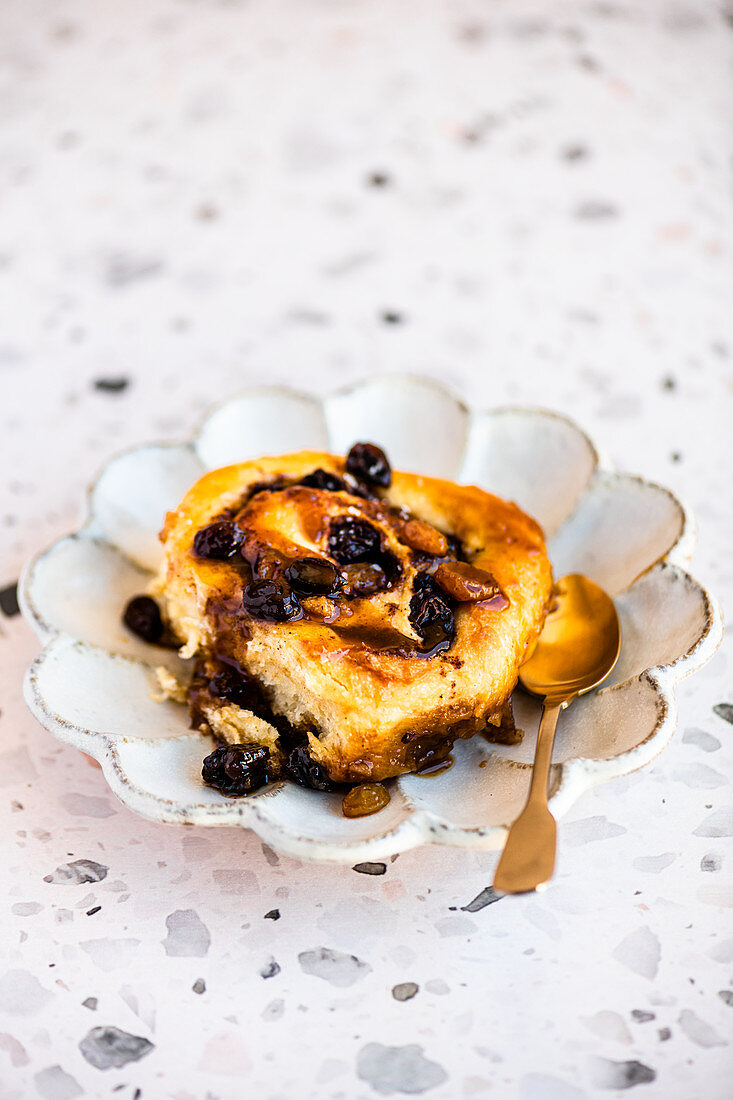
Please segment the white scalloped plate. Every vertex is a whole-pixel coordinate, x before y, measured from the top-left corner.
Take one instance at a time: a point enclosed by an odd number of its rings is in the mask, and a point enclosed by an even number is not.
[[[344,861],[379,858],[428,842],[483,849],[497,848],[526,797],[539,713],[537,704],[519,692],[514,698],[519,724],[527,733],[521,746],[492,746],[478,736],[454,747],[455,766],[438,777],[405,776],[391,782],[390,806],[372,817],[348,820],[340,813],[340,799],[281,782],[244,799],[228,798],[202,784],[200,768],[212,740],[189,730],[186,707],[151,700],[152,664],[181,665],[179,657],[136,640],[121,625],[120,612],[129,596],[142,590],[162,557],[157,533],[165,514],[204,470],[232,462],[309,447],[343,453],[357,439],[371,439],[383,445],[395,467],[476,484],[519,503],[545,526],[556,575],[583,571],[614,595],[622,624],[622,653],[614,674],[602,688],[576,703],[561,719],[554,757],[551,806],[559,817],[584,790],[648,764],[670,740],[675,727],[674,684],[710,658],[722,636],[722,620],[712,597],[683,568],[694,545],[694,526],[688,512],[667,489],[608,469],[585,434],[569,419],[540,409],[509,408],[473,413],[445,388],[425,379],[399,375],[367,382],[321,400],[285,389],[257,388],[227,401],[210,414],[190,443],[140,446],[111,460],[89,492],[89,519],[78,533],[62,540],[29,563],[19,588],[22,612],[45,645],[26,676],[25,693],[29,708],[48,731],[100,761],[110,787],[123,803],[147,818],[168,823],[247,826],[277,849],[293,856]]]

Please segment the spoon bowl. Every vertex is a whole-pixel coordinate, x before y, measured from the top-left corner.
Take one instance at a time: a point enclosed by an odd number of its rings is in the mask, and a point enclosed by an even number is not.
[[[531,656],[520,669],[519,678],[521,684],[529,693],[551,700],[568,700],[591,690],[608,676],[618,660],[621,639],[619,622],[613,602],[604,590],[583,575],[571,574],[560,579],[555,586],[555,600],[546,619],[542,633]]]

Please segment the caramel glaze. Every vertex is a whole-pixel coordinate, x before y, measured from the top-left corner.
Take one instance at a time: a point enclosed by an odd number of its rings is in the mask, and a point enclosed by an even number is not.
[[[326,549],[329,520],[343,515],[366,519],[382,533],[384,550],[393,554],[396,564],[394,576],[385,576],[373,596],[394,590],[410,568],[435,576],[442,566],[460,569],[461,575],[470,577],[473,567],[461,557],[465,552],[454,537],[452,547],[446,535],[406,511],[375,498],[369,499],[346,492],[333,492],[295,485],[286,487],[280,477],[270,485],[257,485],[249,497],[215,518],[231,518],[244,533],[241,561],[225,563],[228,570],[235,570],[234,593],[224,600],[210,599],[206,610],[217,622],[217,633],[246,630],[248,615],[241,602],[241,590],[252,580],[274,579],[305,554],[333,562]],[[369,599],[353,591],[348,581],[360,565],[341,566],[347,581],[337,597],[301,597],[302,613],[288,621],[304,620],[328,626],[350,646],[405,658],[429,659],[446,648],[443,644],[423,646],[415,635],[406,634],[383,620],[390,615],[389,604],[378,623],[365,606]],[[499,611],[509,605],[506,597],[495,584],[491,598],[475,601],[488,610]],[[288,516],[293,538],[275,526],[273,519],[282,520],[283,509]],[[478,592],[485,590],[488,573],[476,569]],[[273,517],[273,497],[279,498]]]
[[[283,574],[292,563],[306,555],[333,561],[327,551],[329,520],[345,515],[366,519],[381,531],[383,546],[399,563],[393,577],[387,578],[383,592],[389,592],[417,569],[432,576],[443,566],[458,567],[462,576],[470,577],[472,568],[459,541],[413,516],[410,512],[374,498],[287,484],[279,477],[271,483],[255,485],[249,495],[216,516],[215,520],[232,520],[244,534],[240,557],[225,563],[206,562],[206,566],[226,575],[227,585],[216,585],[217,596],[208,599],[206,611],[213,624],[217,643],[217,660],[243,671],[231,655],[248,633],[249,616],[242,603],[242,590],[253,580],[268,580]],[[401,658],[431,659],[446,648],[442,642],[428,647],[384,620],[395,614],[398,605],[387,603],[376,617],[370,613],[369,600],[350,595],[348,582],[338,597],[301,597],[301,613],[290,622],[302,620],[326,626],[369,663],[370,654],[388,654]],[[404,750],[390,762],[395,769],[410,771],[449,767],[444,764],[459,733],[454,717],[450,736],[442,729],[404,733]],[[201,699],[212,703],[199,676],[191,705],[192,725],[205,729]],[[492,597],[480,601],[480,607],[501,612],[509,603],[494,581]],[[484,592],[490,575],[481,569],[476,571],[479,592]],[[279,728],[283,718],[263,709],[257,713]],[[293,734],[303,737],[306,731],[291,727]],[[281,530],[284,510],[287,530]],[[342,567],[347,576],[350,566]]]

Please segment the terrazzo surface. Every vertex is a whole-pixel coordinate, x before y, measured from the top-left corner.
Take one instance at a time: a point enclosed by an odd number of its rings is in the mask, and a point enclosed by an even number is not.
[[[426,848],[352,868],[301,863],[276,854],[244,830],[158,827],[117,804],[97,770],[37,726],[22,705],[20,679],[38,644],[17,613],[13,586],[27,557],[77,525],[86,485],[110,454],[142,440],[183,438],[215,400],[265,380],[323,392],[374,373],[417,370],[452,384],[475,404],[536,403],[571,413],[618,466],[668,485],[690,503],[701,528],[693,569],[731,612],[731,435],[733,400],[731,153],[733,8],[710,3],[433,2],[397,5],[380,0],[94,4],[91,0],[6,0],[0,11],[0,418],[4,477],[0,486],[0,738],[2,933],[0,945],[0,1096],[52,1100],[116,1095],[130,1100],[318,1097],[331,1100],[397,1095],[558,1100],[634,1095],[689,1100],[730,1097],[733,1003],[733,684],[730,643],[679,690],[679,733],[653,767],[585,794],[562,824],[558,876],[543,894],[510,900],[491,891],[494,855]]]

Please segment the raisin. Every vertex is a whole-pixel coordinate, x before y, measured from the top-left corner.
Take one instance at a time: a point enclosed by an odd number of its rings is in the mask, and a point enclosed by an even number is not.
[[[235,556],[239,550],[243,539],[243,534],[240,528],[229,522],[216,522],[201,529],[196,533],[193,544],[193,548],[196,555],[204,559],[221,560],[227,560]]]
[[[390,587],[390,578],[380,563],[356,563],[345,568],[344,573],[345,580],[344,595],[348,598],[369,598],[386,590]]]
[[[353,445],[346,458],[346,470],[368,485],[381,488],[387,488],[391,485],[392,475],[391,466],[383,450],[373,443],[360,442]]]
[[[288,568],[285,575],[292,588],[298,593],[306,596],[315,595],[331,595],[336,593],[343,584],[343,576],[337,567],[327,560],[312,557],[295,560]]]
[[[202,777],[207,784],[230,796],[246,795],[264,785],[268,779],[268,766],[270,753],[267,747],[253,743],[220,746],[204,759],[202,769]]]
[[[390,802],[390,795],[386,788],[380,783],[365,783],[351,789],[344,797],[342,801],[342,812],[345,817],[352,818],[371,815],[379,811]]]
[[[272,622],[282,622],[295,620],[302,617],[302,607],[297,597],[282,580],[276,578],[253,581],[242,590],[242,607],[254,619]]]
[[[367,521],[346,516],[342,516],[332,520],[330,524],[328,547],[330,554],[341,564],[348,564],[376,559],[381,552],[381,536],[379,531]]]
[[[451,605],[429,574],[420,572],[416,574],[413,584],[413,593],[410,603],[409,620],[422,640],[424,653],[431,655],[451,646],[455,633],[454,611]]]
[[[347,491],[347,485],[342,479],[320,468],[302,478],[299,484],[306,487],[321,490],[337,492],[338,491]]]
[[[124,623],[131,631],[147,642],[152,643],[159,641],[163,632],[163,623],[159,607],[154,599],[145,595],[134,596],[127,604],[123,616]]]
[[[502,595],[501,591],[493,575],[486,571],[466,563],[460,562],[445,562],[440,565],[435,573],[435,580],[439,587],[459,602],[472,602],[492,599]]]
[[[336,789],[336,785],[330,779],[324,767],[312,759],[306,743],[294,746],[287,755],[283,769],[283,774],[289,779],[301,786],[320,791],[332,791]]]
[[[213,698],[221,699],[247,710],[254,711],[259,703],[259,690],[257,685],[248,677],[237,672],[234,668],[224,667],[212,677],[208,684],[209,693]]]
[[[445,536],[433,526],[420,520],[411,518],[402,526],[399,537],[402,542],[414,549],[431,556],[444,556],[448,551],[448,542]]]

